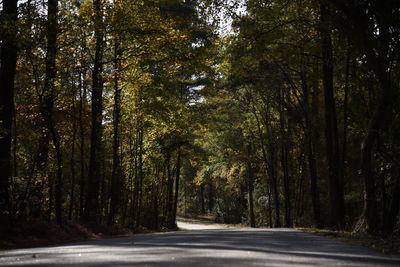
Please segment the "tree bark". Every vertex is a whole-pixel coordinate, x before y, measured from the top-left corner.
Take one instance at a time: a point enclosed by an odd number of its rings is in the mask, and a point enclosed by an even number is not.
[[[113,122],[113,160],[111,182],[111,190],[110,211],[108,224],[110,225],[114,224],[116,215],[118,212],[118,208],[120,203],[121,187],[122,171],[121,173],[119,152],[120,144],[119,130],[120,118],[120,107],[121,89],[118,84],[119,80],[118,74],[119,68],[118,58],[119,56],[119,44],[116,39],[114,46],[114,85],[114,99]]]
[[[73,105],[73,117],[72,115],[73,121],[72,138],[72,142],[71,147],[72,145],[71,152],[70,164],[71,172],[71,179],[70,198],[70,202],[69,206],[68,219],[72,221],[72,215],[74,210],[75,196],[75,185],[76,181],[75,162],[75,152],[76,134],[77,130],[76,129],[76,122],[75,117],[76,119],[75,97],[75,94],[74,92]]]
[[[281,91],[280,104],[280,120],[281,142],[281,164],[283,172],[284,195],[285,207],[285,227],[291,227],[292,223],[291,212],[291,196],[289,176],[289,159],[288,161],[289,154],[288,133],[286,129],[286,120],[287,120],[283,104],[285,100],[285,93]]]
[[[55,209],[56,221],[58,224],[62,224],[62,195],[63,191],[62,176],[62,156],[60,136],[56,128],[54,117],[54,104],[56,96],[55,86],[57,71],[56,67],[57,45],[58,23],[58,0],[48,0],[47,29],[47,46],[45,79],[44,83],[42,100],[40,102],[40,108],[43,119],[55,148],[57,169],[56,172],[56,176],[53,184],[55,191]]]
[[[177,209],[179,196],[179,184],[180,178],[181,160],[181,152],[179,149],[178,152],[176,164],[176,169],[175,186],[174,205],[173,211],[173,215],[171,221],[171,225],[175,225],[176,217],[177,213]]]
[[[82,221],[84,215],[85,195],[85,139],[85,132],[83,120],[84,112],[83,108],[84,104],[83,79],[85,78],[83,74],[83,68],[80,69],[79,86],[79,114],[78,118],[79,122],[79,132],[80,144],[79,148],[80,160],[80,185],[79,208],[79,217]]]
[[[386,1],[381,5],[377,5],[369,10],[368,5],[360,5],[343,0],[329,0],[338,11],[342,12],[348,21],[346,25],[340,24],[340,29],[348,34],[366,56],[366,60],[370,70],[374,72],[379,82],[378,98],[376,102],[373,114],[369,121],[367,132],[362,142],[361,149],[361,168],[364,181],[364,207],[362,215],[360,218],[359,225],[365,220],[368,232],[375,232],[379,230],[376,193],[376,178],[373,169],[372,157],[375,143],[382,128],[392,120],[392,110],[394,95],[398,86],[391,82],[390,75],[391,66],[390,59],[391,55],[390,51],[393,46],[393,41],[396,37],[394,32],[390,30],[390,23],[393,23],[397,18],[397,13],[392,11],[398,6],[396,1]]]
[[[269,145],[269,153],[270,161],[269,159],[270,166],[269,166],[271,182],[272,192],[274,202],[275,216],[274,227],[281,227],[280,212],[280,203],[278,186],[276,172],[276,150],[274,144],[273,145],[272,142]]]
[[[103,43],[102,12],[101,0],[94,0],[93,5],[94,10],[95,36],[95,55],[93,64],[92,79],[92,121],[90,141],[91,141],[90,148],[90,154],[86,196],[85,210],[84,212],[85,221],[90,222],[97,222],[99,218],[99,197],[102,163],[102,138],[103,132],[102,121],[103,101],[102,97],[103,93],[102,66]]]
[[[143,123],[140,119],[139,121],[139,125],[138,148],[138,191],[137,189],[138,196],[136,220],[136,228],[140,227],[141,221],[141,213],[143,197],[143,181],[144,177],[143,166],[143,152],[144,154],[143,148],[144,134]]]
[[[250,227],[256,227],[254,211],[254,202],[253,198],[254,184],[254,175],[251,163],[252,149],[252,148],[251,144],[248,144],[247,149],[247,157],[248,155],[247,164],[247,179],[248,199],[248,203],[249,207],[248,208],[250,224]]]
[[[208,184],[208,207],[209,213],[212,213],[214,206],[214,191],[212,182],[211,180]]]
[[[323,226],[321,215],[320,204],[320,198],[318,184],[318,172],[316,158],[315,139],[318,138],[315,134],[315,129],[313,121],[313,115],[311,114],[316,114],[318,112],[318,108],[316,106],[317,97],[315,97],[318,87],[314,88],[312,103],[313,108],[310,109],[309,98],[309,88],[307,84],[306,74],[302,74],[301,80],[303,93],[304,102],[305,118],[305,140],[306,144],[305,144],[307,155],[309,172],[310,180],[310,190],[313,209],[314,225],[319,228],[322,228]]]
[[[12,224],[12,212],[9,191],[9,185],[12,172],[11,168],[12,116],[14,97],[14,79],[16,70],[17,50],[17,33],[16,29],[17,17],[17,0],[4,0],[2,14],[4,17],[2,23],[8,23],[13,26],[9,27],[10,31],[2,35],[1,52],[0,83],[0,160],[0,225],[6,226]]]
[[[204,215],[206,214],[205,207],[204,189],[204,184],[201,184],[200,187],[200,193],[199,191],[200,197],[200,204],[201,214]]]
[[[166,206],[166,220],[169,228],[173,226],[171,223],[172,219],[173,205],[173,180],[171,168],[171,152],[169,151],[168,150],[166,158],[167,178],[167,187]]]
[[[259,117],[257,114],[255,106],[253,105],[252,111],[254,116],[256,120],[257,126],[258,136],[259,136],[262,154],[264,166],[263,167],[266,177],[266,184],[268,192],[267,191],[268,199],[268,204],[269,220],[269,224],[271,228],[273,227],[272,218],[272,212],[271,199],[272,201],[271,192],[271,178],[269,174],[269,165],[267,153],[261,127],[261,125]]]
[[[344,227],[344,204],[343,185],[340,166],[339,141],[335,102],[333,80],[333,53],[331,36],[330,15],[329,7],[320,2],[320,27],[322,56],[323,66],[322,65],[323,73],[324,96],[325,102],[325,123],[326,145],[329,174],[329,209],[330,213],[329,218],[329,222],[330,226],[338,228]]]

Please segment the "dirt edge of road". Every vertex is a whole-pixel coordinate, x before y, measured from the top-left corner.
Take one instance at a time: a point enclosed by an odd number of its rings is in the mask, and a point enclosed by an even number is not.
[[[380,235],[375,235],[355,233],[350,232],[346,231],[341,231],[325,229],[307,228],[297,228],[297,229],[320,236],[339,241],[351,244],[358,245],[374,249],[384,253],[390,255],[400,256],[400,235],[397,234],[388,236]]]

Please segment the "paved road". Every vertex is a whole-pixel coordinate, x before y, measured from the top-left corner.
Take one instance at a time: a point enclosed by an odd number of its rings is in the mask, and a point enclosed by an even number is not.
[[[146,266],[187,266],[191,267],[200,266],[270,266],[305,265],[330,266],[334,265],[351,266],[400,266],[400,258],[389,257],[369,249],[330,240],[292,229],[263,229],[231,228],[207,229],[141,235],[132,237],[108,239],[49,247],[11,250],[0,252],[0,266],[7,266],[11,265],[28,266],[34,265],[41,266]],[[186,228],[191,228],[190,224],[185,222]]]
[[[177,223],[178,227],[182,230],[204,230],[219,229],[226,228],[228,227],[224,227],[218,224],[201,224],[193,222],[187,221],[178,221]]]

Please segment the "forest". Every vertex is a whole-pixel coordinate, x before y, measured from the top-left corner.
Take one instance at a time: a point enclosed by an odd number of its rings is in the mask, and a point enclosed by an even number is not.
[[[400,231],[400,56],[400,2],[395,0],[137,0],[2,0],[0,22],[0,225],[3,230],[36,221],[49,222],[60,225],[76,222],[88,227],[98,225],[126,227],[134,231],[175,229],[177,216],[209,215],[222,223],[246,224],[251,227],[310,227],[348,230],[362,233],[389,234]]]

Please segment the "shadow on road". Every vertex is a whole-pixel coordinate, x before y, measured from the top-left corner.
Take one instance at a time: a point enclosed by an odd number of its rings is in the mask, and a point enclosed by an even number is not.
[[[85,242],[55,247],[16,250],[0,253],[0,265],[7,264],[29,265],[36,264],[43,266],[50,265],[77,265],[138,266],[265,266],[282,266],[291,264],[304,265],[335,265],[340,264],[356,266],[379,265],[400,265],[400,259],[390,257],[370,249],[338,242],[292,229],[217,229],[213,230],[201,230],[161,233],[131,237]]]

